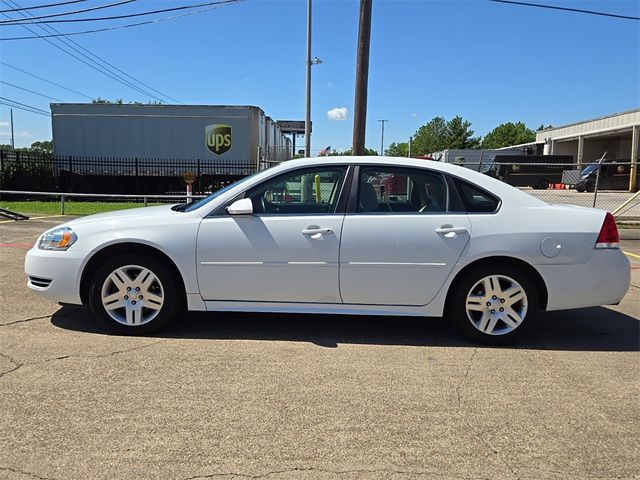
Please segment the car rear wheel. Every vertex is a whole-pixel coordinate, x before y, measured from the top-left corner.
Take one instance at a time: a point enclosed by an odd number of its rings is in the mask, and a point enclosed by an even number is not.
[[[174,318],[180,306],[179,286],[170,269],[161,261],[142,255],[121,255],[112,259],[99,268],[92,278],[89,293],[89,305],[94,315],[106,326],[114,332],[134,335],[145,334],[162,328]]]
[[[539,312],[538,292],[532,281],[518,269],[508,265],[489,265],[472,270],[458,285],[452,299],[452,308],[453,320],[457,327],[474,340],[487,344],[494,345],[508,344],[520,336]]]

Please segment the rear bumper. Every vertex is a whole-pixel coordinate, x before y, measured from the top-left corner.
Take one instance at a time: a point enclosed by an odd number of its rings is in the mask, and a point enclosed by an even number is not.
[[[619,303],[629,289],[630,283],[630,263],[620,249],[595,249],[588,262],[577,265],[542,265],[536,266],[547,286],[548,294],[547,311],[615,304]]]
[[[30,290],[39,295],[61,303],[76,304],[81,304],[79,288],[81,268],[87,252],[78,252],[70,250],[61,252],[41,250],[33,248],[26,254],[25,265],[25,271],[27,278],[27,285]]]

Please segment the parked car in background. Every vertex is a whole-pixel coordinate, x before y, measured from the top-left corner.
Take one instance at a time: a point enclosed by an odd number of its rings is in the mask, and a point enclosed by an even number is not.
[[[618,303],[626,293],[630,282],[630,264],[618,247],[618,233],[613,216],[602,210],[549,204],[486,175],[456,165],[405,158],[369,157],[327,157],[289,161],[244,179],[194,203],[133,209],[75,219],[43,233],[26,256],[25,267],[30,290],[61,303],[88,305],[97,319],[116,332],[127,334],[148,334],[179,318],[180,310],[407,315],[430,317],[444,315],[471,338],[489,344],[509,343],[531,325],[540,312]]]
[[[627,190],[629,187],[631,168],[630,162],[622,162],[614,160],[605,160],[600,163],[593,163],[586,166],[581,172],[580,179],[574,188],[579,192],[593,192],[597,183],[599,189],[620,190]]]

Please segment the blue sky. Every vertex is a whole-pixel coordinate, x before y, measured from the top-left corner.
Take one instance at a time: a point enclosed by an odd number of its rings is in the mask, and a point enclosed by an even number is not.
[[[380,119],[389,119],[385,127],[385,143],[404,141],[433,116],[450,118],[458,114],[471,122],[476,134],[485,134],[503,121],[523,121],[533,129],[543,123],[559,125],[640,107],[640,22],[478,1],[434,1],[374,0],[373,11],[366,146],[380,149]],[[202,14],[141,27],[73,37],[75,41],[143,82],[185,103],[258,105],[273,119],[305,119],[306,2],[302,0],[277,1],[249,0]],[[329,145],[338,150],[351,147],[358,12],[358,1],[313,0],[313,54],[324,61],[313,68],[312,108],[314,152]],[[0,60],[94,97],[147,102],[149,98],[90,69],[42,40],[0,42]],[[17,146],[51,138],[50,119],[14,109]],[[86,99],[2,66],[1,80],[70,102],[80,102]],[[539,0],[543,3],[640,16],[640,1],[585,1]],[[205,1],[141,0],[124,6],[92,13],[96,16],[143,11]],[[2,84],[0,96],[48,110],[49,100]],[[8,143],[9,108],[0,108],[0,143]],[[0,38],[30,34],[18,26],[0,27]],[[91,24],[55,24],[61,32],[86,30]],[[327,112],[336,108],[347,108],[346,120],[329,120]],[[50,0],[16,0],[21,6],[54,3]],[[45,13],[76,9],[87,4],[53,8]],[[99,26],[121,24],[131,21],[103,21]],[[91,6],[112,2],[90,0]]]

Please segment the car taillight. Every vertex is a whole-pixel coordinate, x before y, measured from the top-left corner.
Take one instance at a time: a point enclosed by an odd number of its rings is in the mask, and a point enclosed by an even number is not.
[[[615,220],[611,213],[607,213],[596,242],[595,248],[604,248],[602,249],[618,248],[619,239],[619,235]]]

